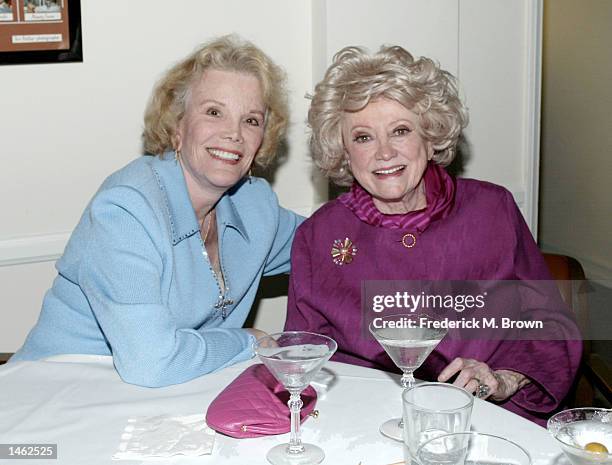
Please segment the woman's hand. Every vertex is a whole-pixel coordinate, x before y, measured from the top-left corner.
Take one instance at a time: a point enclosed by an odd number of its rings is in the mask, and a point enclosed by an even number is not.
[[[256,340],[260,339],[269,335],[265,332],[254,328],[245,328],[245,330],[255,337]]]
[[[438,381],[443,382],[447,381],[456,374],[459,373],[453,384],[457,386],[461,387],[483,399],[490,398],[496,401],[502,401],[508,399],[529,382],[528,378],[521,374],[510,370],[499,370],[493,371],[486,363],[472,359],[457,357],[448,366],[444,368],[438,377]]]

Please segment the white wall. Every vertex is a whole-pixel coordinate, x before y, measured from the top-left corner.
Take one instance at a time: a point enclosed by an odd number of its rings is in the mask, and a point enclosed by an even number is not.
[[[445,68],[459,76],[471,113],[473,127],[466,132],[472,152],[464,174],[505,184],[515,195],[532,226],[536,226],[531,214],[536,199],[532,190],[536,125],[525,122],[537,113],[537,32],[539,0],[380,0],[286,0],[203,2],[199,0],[182,0],[179,8],[157,0],[82,0],[84,63],[1,67],[0,85],[4,90],[0,120],[3,159],[0,181],[3,219],[0,228],[0,281],[3,325],[0,329],[0,352],[16,350],[38,315],[40,302],[53,277],[53,261],[62,249],[84,206],[105,176],[139,155],[142,113],[152,85],[164,69],[211,36],[235,32],[256,43],[288,71],[291,96],[292,122],[289,139],[289,158],[276,175],[275,188],[283,204],[306,214],[326,199],[326,183],[314,176],[308,159],[305,120],[308,102],[304,97],[322,75],[334,52],[346,45],[358,44],[376,48],[382,43],[399,43],[417,55],[425,54],[439,60]],[[283,327],[285,297],[264,300],[255,323],[263,329],[272,330]]]
[[[471,158],[464,176],[487,180],[505,186],[512,192],[532,232],[536,236],[537,226],[539,139],[541,21],[542,2],[531,0],[460,0],[459,52],[459,76],[463,85],[470,114],[470,124],[465,132],[467,140],[471,147]]]
[[[593,279],[612,283],[612,117],[610,110],[612,106],[612,55],[610,51],[612,40],[612,3],[608,0],[588,0],[580,3],[570,0],[548,0],[545,4],[545,23],[542,137],[542,161],[540,229],[541,242],[546,250],[575,256],[584,265],[587,276]]]
[[[284,0],[203,2],[199,0],[182,0],[178,9],[160,1],[82,0],[84,63],[1,67],[0,86],[11,91],[3,92],[0,119],[3,164],[0,173],[0,195],[3,215],[0,231],[0,267],[0,295],[2,299],[0,337],[0,352],[11,352],[20,346],[27,331],[36,320],[42,298],[54,275],[53,261],[37,262],[41,259],[56,258],[62,251],[66,240],[89,199],[106,176],[139,155],[143,111],[152,86],[164,70],[212,36],[236,32],[257,44],[286,69],[290,77],[292,120],[289,139],[290,157],[277,173],[275,187],[284,205],[305,214],[310,213],[315,192],[310,180],[304,119],[307,103],[302,95],[313,87],[310,70],[311,42],[311,4],[306,1],[288,2]],[[273,307],[272,313],[282,313],[283,302]]]

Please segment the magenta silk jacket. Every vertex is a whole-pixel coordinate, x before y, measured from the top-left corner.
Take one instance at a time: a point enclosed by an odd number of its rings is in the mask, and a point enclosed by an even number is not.
[[[373,337],[365,337],[362,331],[361,286],[363,280],[552,280],[547,267],[510,193],[505,189],[490,183],[458,178],[454,183],[453,199],[444,217],[432,220],[425,230],[416,235],[416,245],[411,248],[403,247],[401,240],[406,231],[367,223],[346,206],[346,199],[337,199],[324,205],[298,228],[293,244],[286,330],[305,330],[325,334],[337,340],[338,349],[332,360],[390,371],[399,371]],[[415,374],[418,378],[433,381],[444,367],[458,356],[480,360],[488,364],[492,370],[505,369],[522,373],[532,381],[500,406],[543,425],[551,412],[561,405],[572,384],[580,362],[582,345],[577,327],[563,312],[543,309],[546,318],[558,322],[559,331],[565,340],[443,340]],[[352,261],[341,266],[333,261],[331,250],[335,240],[349,238],[357,249]]]

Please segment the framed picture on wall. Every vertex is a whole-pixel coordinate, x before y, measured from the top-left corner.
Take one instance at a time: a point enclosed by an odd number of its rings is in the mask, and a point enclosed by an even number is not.
[[[0,0],[0,64],[5,65],[41,63],[74,62],[81,62],[83,58],[82,47],[81,13],[80,0]]]

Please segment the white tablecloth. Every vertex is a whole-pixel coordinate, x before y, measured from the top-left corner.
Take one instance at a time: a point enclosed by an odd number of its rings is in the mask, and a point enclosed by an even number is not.
[[[14,363],[0,366],[0,443],[54,443],[58,445],[58,460],[28,460],[23,464],[134,464],[142,462],[110,460],[118,447],[121,435],[129,417],[169,414],[174,415],[201,413],[203,417],[211,400],[248,365],[254,361],[243,363],[180,385],[154,389],[139,387],[122,382],[115,370],[110,357],[94,356],[61,356],[47,361]],[[384,420],[401,415],[401,403],[399,377],[375,370],[328,361],[324,369],[336,376],[334,383],[327,392],[320,395],[317,405],[320,415],[305,422],[302,428],[302,440],[320,445],[326,453],[325,464],[384,465],[401,461],[403,457],[401,444],[383,437],[377,429]],[[565,463],[560,450],[545,429],[487,402],[475,399],[472,420],[473,429],[506,437],[524,446],[532,455],[534,465],[557,465]],[[195,458],[177,457],[162,463],[182,464],[266,464],[265,454],[273,445],[288,441],[289,434],[262,438],[238,440],[217,434],[212,455]]]

